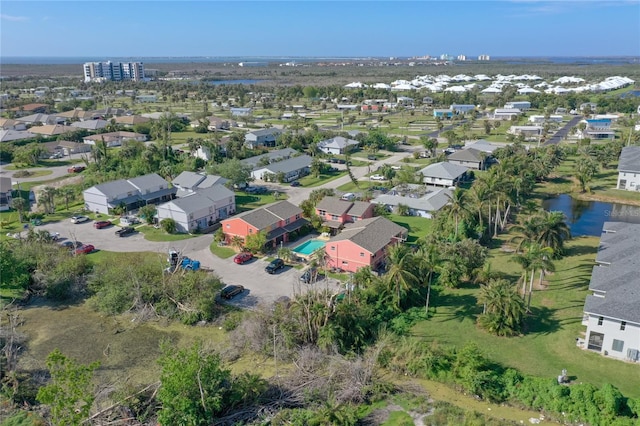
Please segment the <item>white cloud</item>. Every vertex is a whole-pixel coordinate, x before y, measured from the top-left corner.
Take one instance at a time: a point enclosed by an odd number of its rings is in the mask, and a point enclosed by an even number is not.
[[[28,20],[29,18],[21,16],[15,16],[4,14],[0,14],[0,19],[7,21],[18,22],[23,22]]]

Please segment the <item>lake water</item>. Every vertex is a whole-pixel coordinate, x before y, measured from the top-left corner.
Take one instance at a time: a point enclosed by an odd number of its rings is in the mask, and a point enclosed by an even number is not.
[[[600,236],[602,232],[602,227],[605,222],[617,221],[640,224],[640,207],[632,206],[622,204],[594,201],[586,201],[575,199],[568,195],[564,194],[543,201],[543,207],[549,211],[562,211],[565,215],[572,234],[574,236],[588,235],[589,236]]]

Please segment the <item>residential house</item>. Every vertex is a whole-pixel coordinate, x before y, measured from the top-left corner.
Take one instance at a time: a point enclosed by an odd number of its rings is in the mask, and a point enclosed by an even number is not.
[[[352,223],[346,224],[342,232],[330,239],[325,245],[326,261],[329,267],[349,272],[355,272],[359,269],[367,266],[374,270],[381,268],[386,263],[387,248],[398,243],[405,241],[408,233],[407,229],[383,217],[373,217]]]
[[[510,101],[512,102],[507,102],[504,106],[505,109],[518,109],[522,111],[530,110],[531,106],[531,102],[527,101]]]
[[[78,129],[74,127],[58,124],[53,125],[47,125],[30,127],[29,132],[37,134],[48,137],[59,135],[66,133],[77,131]]]
[[[615,133],[611,128],[612,120],[609,118],[602,118],[598,119],[589,119],[581,121],[587,125],[584,130],[578,134],[578,139],[583,139],[588,138],[596,140],[610,139],[614,139]]]
[[[391,212],[397,212],[400,205],[407,206],[409,215],[422,217],[430,219],[441,209],[450,202],[450,197],[453,191],[448,188],[438,188],[424,191],[424,185],[414,185],[421,188],[410,188],[406,191],[395,189],[372,199],[372,203],[383,205]]]
[[[46,113],[49,109],[49,105],[41,103],[32,103],[16,107],[10,109],[10,111],[15,112],[17,117],[21,117],[26,115],[40,113]]]
[[[145,95],[139,95],[135,97],[135,101],[139,103],[152,103],[157,102],[157,95],[153,94],[147,94]]]
[[[640,146],[629,146],[627,147],[623,147],[619,158],[618,171],[618,179],[616,188],[619,189],[634,191],[640,191]]]
[[[70,141],[57,141],[59,149],[64,155],[69,156],[72,154],[85,153],[91,151],[91,146],[87,144]]]
[[[592,293],[586,297],[582,324],[587,327],[584,341],[578,338],[578,344],[588,349],[616,359],[640,362],[640,273],[640,255],[640,224],[635,224],[620,222],[605,222],[596,258],[596,264],[593,268],[589,288]]]
[[[223,185],[218,184],[210,187],[193,192],[186,196],[161,204],[157,208],[157,217],[159,221],[168,218],[174,219],[176,225],[177,232],[184,232],[205,231],[219,221],[227,218],[236,212],[235,196],[234,193]]]
[[[0,118],[0,130],[9,130],[24,131],[26,130],[26,126],[25,124],[12,119],[4,118]]]
[[[341,111],[347,110],[350,111],[354,111],[358,109],[359,105],[355,104],[337,104],[335,108]]]
[[[133,111],[122,108],[110,107],[105,108],[93,111],[93,115],[92,118],[102,118],[102,119],[121,116],[126,116],[133,115]],[[158,113],[161,114],[167,114],[165,113]]]
[[[587,102],[579,105],[579,110],[585,112],[583,111],[588,111],[591,113],[595,113],[595,112],[597,108],[597,103],[591,102]]]
[[[78,129],[84,129],[90,131],[95,131],[106,128],[110,124],[108,121],[100,119],[94,119],[96,120],[91,120],[79,121],[71,123],[71,127]]]
[[[147,138],[147,136],[143,134],[133,132],[121,131],[105,133],[100,134],[92,135],[83,138],[83,142],[91,145],[95,145],[97,141],[104,141],[108,147],[116,147],[121,146],[124,141],[132,140],[144,142]]]
[[[260,147],[274,147],[277,139],[283,132],[281,129],[276,128],[268,128],[257,130],[252,131],[245,134],[245,140],[244,145],[250,149],[254,149]]]
[[[214,116],[204,118],[208,123],[207,127],[209,131],[227,130],[228,132],[232,127],[236,127],[237,123],[234,122],[227,119],[222,118]],[[201,120],[194,120],[189,124],[193,128],[200,126]]]
[[[296,232],[309,222],[302,217],[302,210],[297,206],[287,201],[280,201],[256,209],[241,213],[228,219],[222,220],[222,227],[227,243],[231,243],[234,237],[240,237],[243,241],[250,235],[254,235],[260,232],[266,233],[267,243],[267,247],[276,248],[278,244],[290,241],[292,233]]]
[[[413,107],[414,105],[414,99],[410,97],[403,96],[399,96],[396,98],[397,106],[409,107]]]
[[[136,125],[150,122],[152,120],[149,118],[138,115],[126,115],[124,116],[118,116],[114,118],[116,124],[120,125],[127,128],[131,128]]]
[[[533,139],[537,138],[541,136],[543,132],[543,126],[511,126],[507,133],[514,135],[523,135],[527,139]]]
[[[0,177],[0,211],[6,211],[11,208],[12,196],[12,182],[11,178],[7,177]]]
[[[545,115],[533,115],[529,116],[528,121],[534,124],[555,123],[560,123],[564,120],[562,115],[551,115],[548,117],[543,116]]]
[[[4,130],[0,130],[0,142],[7,142],[21,140],[32,139],[36,137],[37,135],[28,131]]]
[[[464,148],[466,149],[459,150],[447,156],[446,162],[466,167],[470,169],[483,170],[487,167],[487,155],[485,152],[472,148]]]
[[[513,116],[514,117],[520,116],[519,115],[523,112],[519,109],[515,108],[498,108],[494,110],[493,117],[494,119],[505,120],[511,120]]]
[[[344,154],[348,150],[351,152],[357,148],[359,144],[359,142],[355,140],[345,138],[341,136],[337,136],[332,138],[321,141],[317,144],[318,149],[323,152],[327,154],[334,154],[332,155]]]
[[[243,117],[250,116],[253,112],[252,108],[251,108],[232,107],[230,110],[231,115],[235,117]]]
[[[449,109],[452,111],[456,114],[465,114],[469,112],[471,112],[475,110],[475,105],[457,104],[452,104]]]
[[[426,96],[422,99],[423,106],[424,105],[432,105],[433,103],[434,102],[432,97]]]
[[[169,183],[158,175],[154,173],[126,180],[124,179],[108,182],[94,186],[83,191],[83,195],[86,209],[93,212],[109,214],[110,210],[122,205],[129,211],[134,210],[147,204],[156,204],[173,199],[177,191],[177,188],[170,187]]]
[[[96,118],[95,115],[96,115],[94,111],[86,111],[80,108],[75,109],[55,114],[57,116],[61,118],[65,119],[65,121],[72,121],[79,120],[77,121],[90,120]]]
[[[441,118],[449,119],[453,117],[454,113],[452,110],[446,109],[435,109],[434,108],[433,113],[434,118]]]
[[[323,221],[323,225],[335,231],[340,229],[347,223],[353,223],[365,219],[373,217],[374,213],[374,205],[368,202],[358,201],[350,201],[335,197],[326,196],[316,205],[315,212]]]
[[[279,175],[283,176],[282,181],[285,182],[290,182],[308,174],[310,172],[310,168],[313,158],[305,154],[280,161],[271,163],[263,166],[257,166],[251,173],[254,179],[266,181],[275,181]]]
[[[479,151],[486,153],[487,155],[491,155],[498,149],[505,146],[503,145],[495,144],[483,139],[481,139],[474,141],[469,141],[465,143],[465,149],[472,148]]]
[[[273,150],[263,154],[251,157],[241,160],[241,163],[250,166],[254,169],[260,165],[265,165],[271,163],[280,161],[291,158],[301,153],[292,148],[285,148],[277,150]]]
[[[225,185],[229,180],[216,175],[208,175],[204,173],[197,173],[189,171],[183,171],[172,181],[172,185],[177,188],[177,197],[183,197],[203,189],[211,187],[215,185]]]
[[[40,113],[33,114],[16,118],[15,120],[28,126],[33,126],[62,124],[66,121],[65,119],[56,115]]]
[[[468,168],[463,166],[446,162],[440,162],[429,165],[419,171],[423,177],[423,182],[428,185],[444,186],[449,187],[455,186],[466,180]]]

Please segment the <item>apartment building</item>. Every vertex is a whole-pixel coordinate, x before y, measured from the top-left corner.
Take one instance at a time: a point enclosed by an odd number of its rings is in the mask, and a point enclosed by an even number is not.
[[[84,75],[85,82],[98,81],[121,81],[125,80],[138,81],[144,80],[145,78],[144,66],[142,62],[115,62],[108,61],[104,62],[88,62],[83,65]]]

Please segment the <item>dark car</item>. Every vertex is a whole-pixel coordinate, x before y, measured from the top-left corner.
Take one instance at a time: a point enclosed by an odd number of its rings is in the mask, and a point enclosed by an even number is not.
[[[87,245],[83,245],[75,250],[75,254],[88,254],[94,251],[95,249],[94,245],[88,244]]]
[[[85,170],[87,168],[84,166],[72,166],[67,169],[68,173],[79,173]]]
[[[254,193],[257,194],[267,194],[269,191],[269,189],[263,186],[256,186],[255,189]]]
[[[132,227],[125,227],[115,231],[115,235],[119,237],[123,237],[134,233],[136,232],[136,229]]]
[[[373,160],[373,161],[377,160],[377,156],[373,155],[368,155],[367,158],[369,160]]]
[[[242,264],[252,259],[253,257],[252,253],[248,252],[244,252],[237,254],[234,258],[234,263],[238,264]]]
[[[297,187],[301,186],[301,183],[300,182],[296,180],[297,181],[292,181],[290,185],[293,187]]]
[[[266,272],[270,274],[274,274],[277,270],[282,269],[283,269],[285,265],[283,260],[278,258],[279,259],[275,259],[269,263],[265,269]]]
[[[318,271],[312,268],[305,271],[300,277],[300,281],[301,281],[306,284],[308,284],[318,280]]]
[[[338,163],[339,160],[336,158],[329,158],[327,161],[330,163]]]
[[[97,229],[100,229],[108,227],[112,225],[112,222],[111,222],[107,220],[103,221],[96,221],[93,226]]]
[[[79,248],[83,246],[83,245],[84,244],[79,241],[66,240],[60,243],[60,247],[66,248],[70,250],[74,250]]]
[[[244,292],[244,287],[240,285],[230,285],[224,288],[223,288],[220,294],[220,296],[224,299],[230,299]]]

